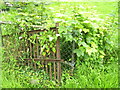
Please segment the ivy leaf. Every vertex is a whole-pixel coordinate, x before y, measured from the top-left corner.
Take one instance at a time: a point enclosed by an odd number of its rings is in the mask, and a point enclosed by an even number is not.
[[[80,45],[84,45],[82,46],[87,47],[89,46],[84,42],[78,42],[79,47]]]
[[[66,36],[66,41],[72,41],[73,40],[73,36],[70,34],[66,34],[65,38]]]
[[[83,31],[86,33],[89,32],[89,29],[85,29],[84,27]]]
[[[97,52],[98,51],[94,48],[88,47],[86,48],[86,52],[87,52],[89,56],[93,53]]]
[[[86,47],[86,51],[88,54],[90,56],[92,52],[92,50],[89,46],[87,49]]]
[[[92,47],[92,51],[93,53],[97,52],[97,49],[93,48]]]
[[[82,56],[81,55],[81,50],[79,49],[75,49],[73,52],[77,54],[78,57]]]
[[[86,36],[86,39],[87,43],[91,43],[92,39],[93,41],[94,39],[91,35],[87,35],[89,36]]]
[[[83,56],[84,56],[84,51],[86,50],[82,47],[78,48],[80,49],[76,49],[72,52],[76,53],[78,57]]]
[[[91,42],[91,46],[94,48],[98,48],[98,46],[93,42]]]

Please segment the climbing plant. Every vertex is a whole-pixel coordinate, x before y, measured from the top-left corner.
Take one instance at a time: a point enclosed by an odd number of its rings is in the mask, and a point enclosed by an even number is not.
[[[43,45],[46,41],[54,42],[58,36],[60,36],[62,41],[62,38],[64,38],[64,41],[68,42],[73,42],[73,41],[77,44],[77,48],[74,50],[73,51],[77,56],[79,59],[77,60],[87,61],[87,60],[99,62],[106,62],[106,61],[108,58],[117,57],[117,54],[113,52],[115,52],[115,50],[112,50],[111,47],[117,47],[113,44],[110,43],[114,43],[112,38],[111,37],[113,34],[111,28],[112,30],[113,25],[115,26],[116,21],[113,16],[107,16],[106,19],[99,19],[99,16],[96,16],[97,13],[93,10],[94,14],[89,12],[88,13],[86,16],[86,12],[82,12],[82,11],[81,7],[72,5],[74,6],[71,7],[71,11],[66,8],[63,8],[59,10],[57,9],[53,9],[52,7],[48,7],[45,3],[46,2],[42,2],[38,4],[30,2],[12,2],[12,7],[10,7],[10,11],[8,12],[13,16],[8,18],[14,23],[12,25],[6,25],[2,27],[7,27],[3,29],[3,34],[5,34],[18,33],[22,31],[26,31],[38,29],[42,29],[46,28],[48,29],[52,26],[56,25],[55,24],[55,23],[59,23],[59,34],[55,35],[56,34],[51,31],[49,30],[49,31],[42,34],[41,32]],[[34,42],[34,38],[37,36],[35,33],[35,35],[29,38],[31,42],[35,43]],[[69,16],[66,15],[70,14],[69,15]],[[94,17],[96,18],[91,18]]]
[[[61,7],[55,6],[53,2],[52,4],[54,8],[50,5],[46,4],[46,2],[35,3],[31,2],[11,2],[11,6],[8,11],[3,11],[1,20],[4,21],[11,21],[11,24],[1,25],[2,30],[2,34],[4,35],[8,35],[15,34],[10,38],[8,38],[14,42],[15,43],[8,42],[9,48],[5,48],[7,53],[5,57],[8,55],[7,59],[5,59],[7,62],[9,57],[13,61],[15,61],[14,57],[18,56],[14,54],[14,49],[19,48],[20,42],[21,38],[25,38],[35,45],[35,38],[38,38],[41,43],[42,49],[42,55],[45,56],[51,51],[56,52],[55,47],[56,40],[58,36],[60,36],[61,42],[60,41],[61,47],[60,45],[61,54],[61,58],[68,62],[72,62],[72,56],[68,57],[66,56],[69,56],[69,53],[73,53],[75,54],[74,63],[71,63],[71,66],[75,67],[76,71],[82,63],[83,67],[82,65],[83,69],[85,66],[83,65],[88,65],[89,67],[93,69],[95,68],[93,64],[100,65],[108,64],[114,62],[118,60],[117,51],[118,53],[117,40],[117,16],[116,14],[112,15],[106,15],[104,19],[100,19],[100,15],[91,7],[87,4],[85,8],[80,5],[74,5],[74,3],[66,4],[57,4]],[[26,32],[32,30],[37,30],[40,29],[46,29],[49,31],[41,32],[40,31],[39,36],[38,34],[34,34],[34,35],[28,38]],[[57,34],[51,30],[50,31],[50,27],[55,27],[55,23],[59,23],[59,27],[58,28],[59,34]],[[20,37],[19,35],[20,31],[25,33],[21,35]],[[75,47],[73,50],[72,45],[74,41]],[[2,9],[6,9],[6,5],[5,7]],[[91,8],[91,12],[87,12],[90,10]],[[67,76],[67,73],[63,75]],[[21,42],[25,42],[23,41],[25,40],[21,41]],[[103,69],[104,68],[99,67]],[[90,71],[89,69],[88,72]]]

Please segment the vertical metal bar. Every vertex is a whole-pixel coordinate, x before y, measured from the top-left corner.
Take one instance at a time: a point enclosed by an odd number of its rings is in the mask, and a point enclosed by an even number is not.
[[[61,68],[61,62],[59,62],[59,81],[61,81],[61,71],[62,73]]]
[[[34,69],[36,69],[36,62],[34,60],[33,64],[34,62]]]
[[[21,45],[23,46],[21,46],[22,48],[21,47],[22,51],[22,57],[25,57],[25,39],[24,37]],[[22,65],[24,65],[24,59],[22,59]]]
[[[43,59],[43,70],[45,70],[45,61]]]
[[[36,57],[36,50],[37,52],[36,47],[36,43],[35,43],[33,45],[33,54],[35,59]],[[36,42],[36,37],[34,41],[34,42]],[[35,32],[34,34],[36,34]]]
[[[29,40],[28,42],[28,50],[29,48],[28,54],[28,58],[30,58],[30,54],[31,50],[30,47],[31,49],[30,42]],[[30,38],[30,34],[28,34],[28,38]],[[27,62],[29,67],[29,60]]]
[[[57,79],[60,83],[60,62],[57,62]]]
[[[46,64],[45,68],[46,66],[46,73],[48,73],[48,68],[47,61],[45,61],[45,66]]]
[[[30,58],[30,41],[28,39],[29,39],[29,35],[28,33],[27,41],[27,47],[28,51],[27,54],[28,52],[28,57],[26,58]]]
[[[26,41],[24,37],[23,46],[23,57],[27,58],[26,57],[26,52],[25,54],[26,48],[25,41]]]
[[[41,48],[41,41],[39,41],[39,46],[40,44],[39,49],[39,58],[41,58],[42,57],[43,59]]]
[[[24,42],[24,55],[26,59],[27,57],[27,52],[26,54],[27,50],[26,43],[27,43],[26,38],[25,36],[24,40],[23,44]]]
[[[57,39],[56,43],[56,47],[57,53],[56,52],[57,59],[61,59],[60,52],[60,36],[58,36]],[[57,78],[60,83],[61,79],[61,70],[60,72],[61,68],[60,70],[61,66],[60,68],[60,62],[57,62]],[[56,34],[60,34],[58,32],[58,29],[56,29]],[[60,26],[58,25],[60,24],[56,23],[56,27]]]
[[[49,67],[50,71],[49,69],[50,76],[50,80],[52,80],[52,69],[50,64]]]
[[[19,43],[20,43],[18,50],[19,48],[19,57],[22,57],[22,46],[21,39]],[[20,62],[21,64],[20,60],[18,62],[20,67]]]
[[[73,51],[75,48],[75,42],[73,40],[72,47],[72,64],[75,64],[75,53],[74,55]],[[73,75],[74,66],[71,70],[71,75]]]
[[[43,71],[44,69],[44,65],[43,67],[44,64],[42,60],[41,63]]]
[[[18,54],[17,55],[17,59],[19,56],[19,44],[20,46],[19,40],[20,42],[19,37],[18,35],[18,42],[17,43],[19,43],[18,45],[17,46],[17,50]]]
[[[0,47],[4,46],[3,45],[3,40],[2,35],[1,24],[0,25]],[[2,51],[2,48],[0,48],[0,51]],[[2,55],[2,52],[0,52],[1,54],[0,55]]]
[[[37,58],[39,58],[39,46],[38,42],[39,42],[37,37],[36,41],[37,49]]]
[[[33,44],[33,52],[34,58],[36,58],[36,54],[35,49],[36,51],[36,46],[37,45]]]
[[[56,63],[54,61],[54,80],[56,80]]]
[[[22,52],[23,54],[22,47],[22,41],[21,39],[20,50],[21,54],[20,52],[21,57],[23,57]]]
[[[72,47],[72,65],[74,62],[74,55],[73,51],[75,48],[75,42],[73,40]]]
[[[62,58],[60,56],[60,36],[57,37],[56,45],[57,55],[56,54],[57,58],[58,59]],[[56,34],[60,34],[58,32],[58,29],[56,29]],[[58,23],[55,25],[58,26]]]
[[[29,48],[28,43],[28,39],[27,37],[26,44],[26,58],[29,58]]]
[[[32,58],[32,42],[30,42],[30,58]],[[31,34],[30,35],[31,37]]]

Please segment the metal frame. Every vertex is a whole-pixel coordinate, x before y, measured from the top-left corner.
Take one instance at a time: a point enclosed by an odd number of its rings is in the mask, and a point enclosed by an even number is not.
[[[56,58],[55,59],[49,58],[48,59],[42,58],[37,57],[37,58],[32,57],[32,54],[31,57],[33,58],[23,58],[25,59],[23,60],[28,62],[23,64],[26,65],[27,63],[29,67],[31,61],[40,61],[43,66],[42,70],[43,68],[46,72],[47,73],[49,74],[50,78],[51,81],[52,79],[52,75],[54,75],[54,80],[58,80],[60,83],[61,79],[61,71],[62,73],[61,68],[61,62],[65,61],[62,59],[61,60],[60,53],[60,36],[57,37],[56,46]],[[26,33],[29,34],[33,34],[41,32],[48,31],[47,29],[42,29],[44,30],[40,29],[38,30],[27,31]],[[58,28],[56,28],[60,25],[57,23],[56,23],[55,27],[49,29],[55,31],[57,35],[58,33],[59,35],[58,31]],[[11,36],[15,34],[10,34],[12,35],[3,35],[2,38],[11,37],[13,37]],[[47,65],[49,62],[54,64],[51,65],[53,65],[53,69],[50,64],[49,66]],[[36,68],[36,64],[35,63],[31,63],[34,65],[31,65],[35,67],[33,68]],[[23,34],[24,32],[20,32],[19,35]],[[27,50],[26,49],[25,47],[23,48],[22,49],[23,49]],[[17,49],[18,53],[20,50],[21,49],[18,50]],[[30,43],[30,47],[31,49],[31,45]],[[30,53],[31,55],[31,51],[30,49]],[[35,56],[35,52],[33,52],[34,54]],[[33,47],[32,49],[34,49]],[[54,70],[54,74],[53,72]],[[3,42],[4,44],[4,41]],[[28,41],[27,42],[28,44]]]

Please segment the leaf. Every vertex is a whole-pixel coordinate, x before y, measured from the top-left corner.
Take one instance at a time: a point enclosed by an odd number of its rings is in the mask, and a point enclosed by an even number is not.
[[[98,56],[101,58],[104,58],[104,56],[102,55]]]
[[[98,51],[94,48],[88,47],[87,46],[86,51],[88,54],[88,55],[92,55],[91,54],[96,52]]]
[[[78,42],[79,47],[81,45],[83,45],[85,47],[90,47],[84,42]]]
[[[94,52],[94,53],[98,51],[96,50],[98,49],[92,48],[92,52]]]
[[[49,37],[49,41],[52,41],[54,38],[53,37]]]
[[[55,47],[54,49],[53,47],[52,50],[55,54],[56,50]]]
[[[95,39],[91,36],[89,34],[86,38],[87,43],[91,43],[92,39],[93,40]]]
[[[92,51],[92,50],[89,46],[88,48],[87,46],[86,51],[88,54],[89,55],[91,55]]]
[[[99,51],[101,54],[105,56],[105,53],[103,51]]]
[[[63,33],[63,32],[67,33],[67,31],[65,27],[64,26],[60,26],[58,30],[59,33]]]
[[[73,40],[73,36],[70,34],[66,34],[66,41],[72,41]]]
[[[78,57],[83,56],[84,56],[84,51],[86,50],[82,47],[78,48],[80,49],[76,49],[72,52],[76,53]]]
[[[91,42],[91,46],[94,48],[98,48],[98,46],[93,42]]]
[[[46,56],[46,52],[42,52],[42,55],[45,56]]]
[[[84,27],[83,31],[86,33],[89,32],[89,29],[85,29]]]

